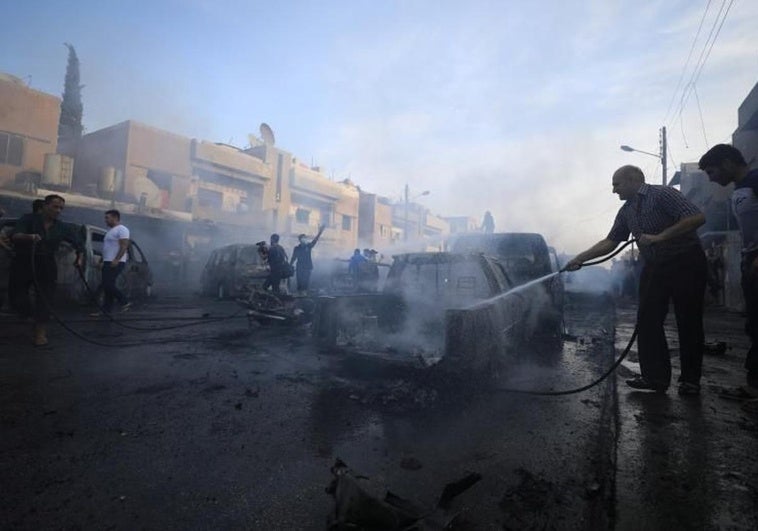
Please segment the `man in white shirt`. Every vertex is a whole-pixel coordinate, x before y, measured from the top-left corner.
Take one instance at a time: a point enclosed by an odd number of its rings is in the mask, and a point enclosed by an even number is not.
[[[120,304],[122,311],[127,310],[130,305],[125,296],[116,286],[117,279],[125,267],[128,256],[128,251],[130,234],[128,228],[120,223],[120,214],[118,210],[108,210],[105,214],[105,222],[109,229],[104,237],[103,246],[102,286],[104,294],[104,301],[103,310],[110,315],[113,306],[114,298]]]

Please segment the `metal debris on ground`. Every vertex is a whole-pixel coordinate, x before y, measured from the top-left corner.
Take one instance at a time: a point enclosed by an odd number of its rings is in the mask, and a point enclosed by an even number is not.
[[[469,489],[481,480],[481,474],[473,473],[445,486],[438,502],[433,509],[398,496],[374,483],[367,477],[355,474],[344,462],[338,459],[330,470],[334,478],[326,491],[334,497],[335,503],[334,511],[329,515],[328,530],[345,530],[352,529],[394,531],[412,529],[421,531],[426,530],[465,529],[461,513],[450,510],[454,499]]]

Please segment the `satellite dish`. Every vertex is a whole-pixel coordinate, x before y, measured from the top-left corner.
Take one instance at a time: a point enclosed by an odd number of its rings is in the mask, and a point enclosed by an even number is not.
[[[273,131],[270,126],[265,123],[261,123],[260,130],[261,136],[265,144],[273,146],[275,143],[275,139]]]

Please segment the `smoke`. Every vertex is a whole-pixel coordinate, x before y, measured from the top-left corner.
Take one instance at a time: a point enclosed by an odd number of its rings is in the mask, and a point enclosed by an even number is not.
[[[566,288],[568,291],[582,293],[611,293],[614,288],[614,277],[608,269],[600,266],[592,266],[579,269],[566,275]]]
[[[452,349],[470,344],[473,362],[482,365],[481,359],[497,351],[500,363],[511,354],[506,351],[520,341],[538,337],[555,329],[556,310],[550,293],[557,274],[550,274],[505,293],[494,294],[481,263],[475,255],[425,253],[408,258],[401,258],[382,294],[371,296],[346,297],[340,301],[338,320],[340,324],[338,342],[343,345],[409,361],[416,360],[427,366],[437,363]],[[451,327],[447,313],[460,310],[467,324]],[[453,337],[449,334],[461,334],[468,337]],[[446,344],[452,340],[454,345]]]

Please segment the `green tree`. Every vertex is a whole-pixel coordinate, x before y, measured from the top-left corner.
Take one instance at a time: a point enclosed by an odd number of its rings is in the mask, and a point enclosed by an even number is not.
[[[68,50],[68,61],[62,98],[58,134],[58,153],[74,156],[83,131],[82,121],[83,111],[81,96],[81,91],[83,87],[80,83],[79,61],[75,49],[71,44],[65,43]]]

